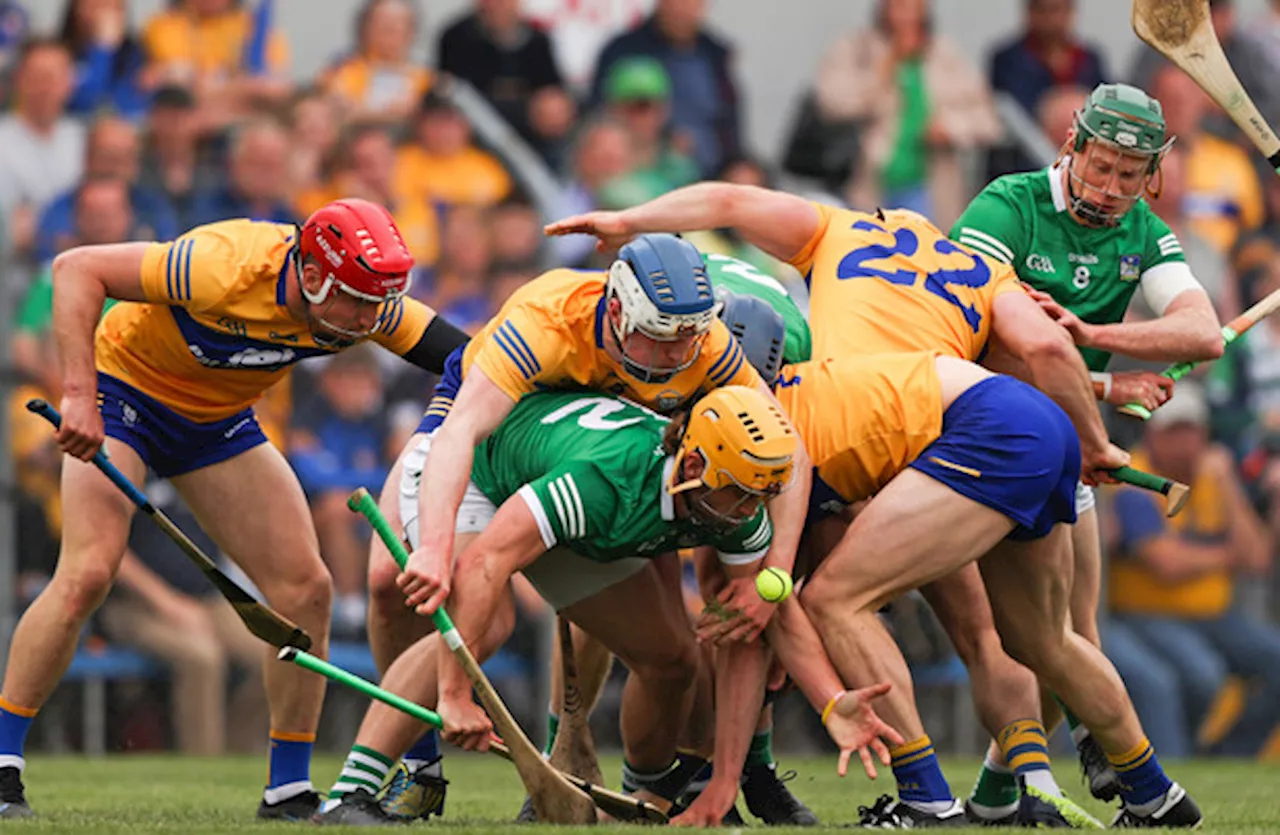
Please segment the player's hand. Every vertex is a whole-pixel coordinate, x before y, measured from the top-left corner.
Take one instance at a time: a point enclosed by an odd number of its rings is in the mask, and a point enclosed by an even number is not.
[[[431,616],[447,600],[451,587],[451,565],[448,556],[438,549],[420,547],[411,553],[402,572],[397,578],[397,584],[406,595],[406,605],[414,608],[419,615]]]
[[[474,751],[487,751],[493,739],[493,724],[482,708],[468,696],[458,699],[441,699],[437,711],[443,722],[442,734],[446,741],[461,748]]]
[[[755,640],[765,628],[776,611],[778,604],[767,602],[761,598],[756,588],[754,576],[730,579],[715,599],[714,605],[710,605],[699,618],[696,629],[698,640],[718,644],[738,641],[747,642]]]
[[[713,772],[713,777],[704,790],[684,812],[670,819],[670,826],[696,827],[709,828],[722,826],[723,819],[732,807],[737,797],[739,787],[736,781],[718,780]]]
[[[632,230],[621,212],[607,211],[596,211],[569,217],[544,226],[544,234],[548,236],[561,236],[573,234],[590,234],[598,239],[597,250],[603,253],[614,252],[627,243],[635,236],[636,232]]]
[[[1048,294],[1042,291],[1031,289],[1029,293],[1047,315],[1070,333],[1076,345],[1082,347],[1088,347],[1093,343],[1094,326],[1084,321],[1057,302]]]
[[[1111,390],[1105,402],[1118,406],[1136,403],[1153,412],[1173,395],[1175,382],[1168,377],[1149,371],[1113,372]]]
[[[95,394],[64,395],[60,404],[61,424],[55,436],[60,449],[67,454],[84,461],[90,460],[102,445],[104,438],[104,425]]]
[[[1130,457],[1129,453],[1109,442],[1105,446],[1095,451],[1082,451],[1082,468],[1081,481],[1090,486],[1096,486],[1102,483],[1111,483],[1115,480],[1108,475],[1108,471],[1119,467],[1128,466],[1130,462]]]
[[[846,775],[851,757],[856,751],[869,778],[876,779],[877,773],[872,755],[872,751],[884,766],[890,766],[891,760],[886,741],[898,747],[905,742],[898,732],[878,717],[871,705],[872,700],[887,693],[892,687],[891,683],[883,682],[873,686],[842,693],[827,718],[826,728],[829,735],[839,748],[838,774],[842,777]]]

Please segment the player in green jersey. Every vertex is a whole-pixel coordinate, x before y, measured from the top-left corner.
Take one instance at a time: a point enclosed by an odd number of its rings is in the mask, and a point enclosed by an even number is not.
[[[951,230],[951,238],[1012,266],[1048,314],[1070,331],[1094,377],[1096,394],[1116,406],[1135,401],[1153,410],[1172,394],[1172,382],[1149,372],[1104,373],[1112,352],[1159,362],[1215,360],[1223,350],[1220,325],[1210,300],[1189,269],[1177,237],[1142,198],[1158,182],[1160,161],[1174,140],[1166,134],[1161,104],[1142,91],[1121,83],[1096,87],[1075,119],[1059,160],[1046,170],[1003,176],[987,186],[970,204]],[[1074,629],[1099,646],[1097,615],[1101,568],[1099,534],[1092,490],[1081,484],[1077,493],[1078,520],[1073,534],[1076,568],[1071,605]],[[1011,776],[1001,773],[998,757],[989,757],[969,805],[975,815],[992,820],[1018,796]],[[1085,728],[1068,716],[1093,793],[1103,799],[1113,798],[1119,788],[1113,771]],[[1144,322],[1122,321],[1131,299],[1139,288],[1158,318]]]
[[[808,323],[804,315],[781,282],[747,262],[730,256],[703,253],[702,258],[718,300],[723,302],[729,294],[758,298],[781,316],[785,329],[785,341],[783,349],[783,364],[791,364],[807,361],[811,358],[812,342]]]
[[[666,805],[684,785],[674,767],[675,747],[697,661],[693,632],[681,604],[649,560],[682,547],[712,546],[731,570],[753,572],[770,545],[772,530],[763,501],[781,492],[790,480],[797,436],[777,406],[752,389],[732,385],[715,390],[694,404],[687,422],[671,421],[618,397],[580,392],[542,392],[523,397],[495,432],[480,444],[456,524],[458,534],[478,534],[461,553],[448,606],[456,625],[478,659],[494,653],[515,624],[509,589],[512,575],[521,570],[549,603],[621,656],[633,676],[624,693],[626,780],[644,798]],[[469,680],[433,634],[408,649],[388,670],[381,684],[393,692],[439,709],[448,740],[468,748],[487,748],[493,726],[472,699]],[[374,796],[389,768],[422,730],[416,722],[377,703],[371,707],[324,812],[325,823],[388,823]],[[832,735],[844,751],[862,749],[886,729],[866,706],[870,693],[847,697]],[[408,541],[417,543],[417,484],[432,440],[427,437],[405,462],[400,501]],[[423,606],[431,590],[410,584],[405,590],[410,605]],[[814,692],[809,700],[820,710],[824,693]]]

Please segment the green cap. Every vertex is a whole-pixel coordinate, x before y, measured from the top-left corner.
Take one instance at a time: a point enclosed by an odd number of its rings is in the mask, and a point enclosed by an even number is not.
[[[1165,121],[1160,103],[1142,90],[1126,84],[1103,84],[1094,89],[1077,118],[1078,134],[1076,140],[1077,151],[1089,139],[1100,139],[1128,153],[1157,156],[1167,150]]]
[[[670,97],[671,89],[670,77],[661,63],[656,59],[648,57],[634,57],[620,60],[609,71],[605,86],[605,96],[611,102],[626,102],[648,100],[665,100]]]

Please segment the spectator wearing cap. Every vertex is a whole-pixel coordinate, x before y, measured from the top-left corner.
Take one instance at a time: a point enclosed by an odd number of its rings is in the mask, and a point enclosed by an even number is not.
[[[294,223],[296,218],[288,201],[288,135],[279,123],[270,119],[262,118],[238,126],[232,136],[228,158],[228,181],[226,185],[202,195],[193,209],[195,225],[236,218],[245,218],[283,223]]]
[[[75,59],[76,85],[68,106],[69,112],[83,116],[93,116],[97,111],[108,110],[131,120],[141,119],[147,109],[147,91],[142,85],[141,72],[145,59],[141,44],[129,29],[124,0],[71,0],[66,4],[60,37]]]
[[[620,209],[640,204],[671,190],[698,180],[700,175],[698,165],[686,150],[693,144],[689,136],[673,125],[670,118],[671,80],[662,63],[653,58],[638,56],[621,59],[610,69],[604,90],[608,113],[626,127],[631,140],[634,158],[632,170],[625,175],[614,179],[600,189],[599,198],[606,208]]]
[[[654,58],[662,64],[671,80],[670,103],[672,119],[676,127],[691,136],[693,156],[702,175],[710,177],[721,168],[726,160],[740,154],[741,134],[738,87],[730,68],[732,53],[730,47],[705,28],[706,0],[657,0],[652,15],[635,27],[617,36],[604,47],[597,62],[592,85],[592,102],[605,102],[607,85],[614,65],[625,58],[640,56]]]
[[[531,143],[553,164],[560,156],[575,114],[576,105],[568,94],[548,36],[521,14],[519,0],[475,0],[473,11],[458,18],[441,35],[437,52],[440,70],[470,83]]]
[[[287,98],[292,86],[288,76],[289,48],[283,34],[271,24],[272,0],[259,0],[252,11],[240,0],[172,0],[169,8],[153,17],[143,29],[143,46],[148,61],[143,73],[147,83],[184,85],[194,93],[199,110],[202,130],[219,130],[265,106],[277,105]]]
[[[94,121],[89,133],[84,168],[86,178],[113,178],[127,184],[136,226],[131,230],[138,240],[172,240],[179,233],[173,213],[164,197],[152,189],[138,184],[140,147],[137,130],[131,123],[117,117],[105,116]],[[53,201],[42,214],[37,230],[35,253],[37,261],[49,260],[72,244],[76,237],[76,207],[79,189],[71,189]]]
[[[1251,686],[1242,714],[1216,748],[1221,753],[1250,756],[1259,750],[1280,718],[1280,629],[1245,613],[1234,603],[1233,582],[1265,574],[1270,567],[1272,542],[1247,499],[1229,450],[1208,440],[1208,407],[1197,383],[1184,380],[1170,400],[1146,423],[1141,446],[1133,451],[1133,466],[1182,481],[1192,487],[1188,504],[1178,516],[1166,519],[1155,495],[1128,486],[1115,489],[1109,512],[1119,540],[1110,565],[1109,599],[1113,619],[1142,643],[1152,663],[1166,666],[1180,686],[1164,698],[1181,700],[1183,712],[1180,728],[1153,728],[1142,718],[1154,741],[1158,735],[1183,742],[1163,745],[1175,757],[1193,750],[1196,734],[1229,673],[1247,680]]]
[[[412,63],[410,53],[419,28],[415,6],[406,0],[366,0],[356,17],[356,50],[324,75],[320,86],[341,102],[349,119],[365,121],[374,120],[399,121],[408,117],[433,81],[431,71]]]
[[[74,82],[71,56],[64,45],[54,40],[31,40],[24,45],[18,59],[15,81],[15,99],[13,111],[0,117],[0,184],[0,214],[6,223],[14,249],[23,257],[30,255],[39,215],[50,202],[78,182],[83,170],[85,131],[81,124],[65,113]]]
[[[435,89],[424,96],[413,125],[413,141],[400,149],[397,156],[396,179],[399,187],[421,199],[446,206],[465,205],[488,206],[500,201],[509,194],[513,186],[511,177],[497,158],[473,145],[471,128],[465,116],[449,98]]]

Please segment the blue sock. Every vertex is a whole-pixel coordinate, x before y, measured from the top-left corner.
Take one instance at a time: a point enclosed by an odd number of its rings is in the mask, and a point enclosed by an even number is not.
[[[438,732],[433,729],[423,734],[406,753],[403,758],[407,763],[426,763],[440,758]]]
[[[1128,751],[1114,756],[1108,751],[1107,756],[1121,781],[1121,797],[1126,806],[1140,806],[1161,799],[1171,787],[1172,783],[1159,764],[1149,740],[1144,736],[1140,742]]]
[[[905,802],[917,803],[950,802],[953,798],[949,785],[942,773],[930,739],[927,735],[895,748],[890,748],[891,766],[896,779],[899,798]]]
[[[312,789],[309,770],[315,734],[273,731],[269,733],[270,746],[268,784],[265,794],[268,803],[276,803]]]
[[[25,764],[24,755],[25,739],[38,709],[25,708],[14,704],[0,697],[0,767],[16,767],[21,770]]]

